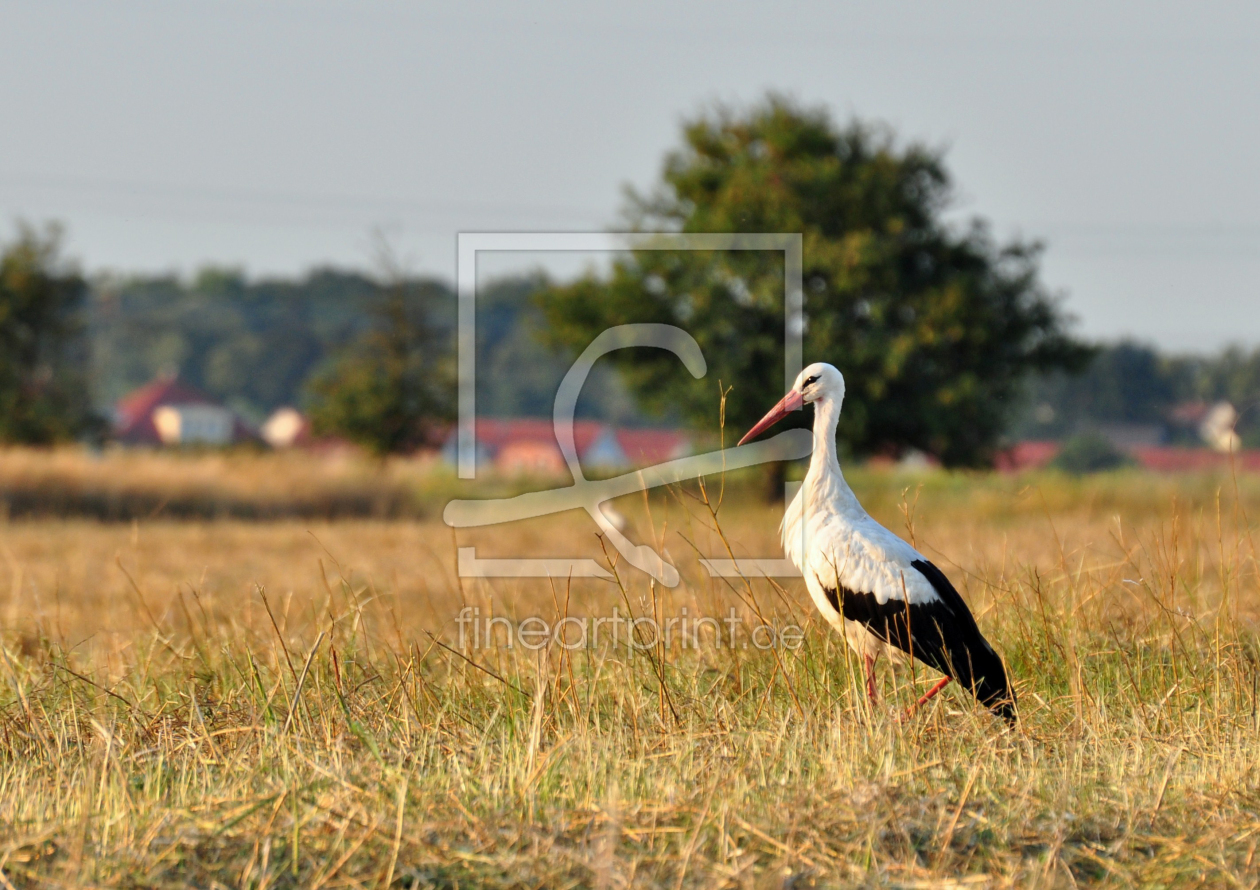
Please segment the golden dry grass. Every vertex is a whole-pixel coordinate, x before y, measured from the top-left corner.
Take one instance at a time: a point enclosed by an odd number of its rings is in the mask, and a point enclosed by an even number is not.
[[[110,521],[165,518],[334,518],[351,516],[392,517],[425,515],[451,486],[442,474],[434,472],[436,458],[396,459],[383,463],[365,460],[349,449],[319,455],[302,452],[279,453],[251,450],[158,451],[112,448],[99,452],[67,447],[49,451],[0,447],[0,511],[13,518],[84,516]]]
[[[908,724],[889,716],[930,678],[883,668],[883,706],[869,709],[842,642],[814,617],[799,582],[727,586],[701,571],[695,552],[721,557],[726,546],[696,488],[620,501],[637,540],[659,540],[684,574],[680,587],[661,591],[635,571],[618,571],[623,583],[463,580],[455,577],[455,544],[477,546],[479,556],[601,555],[590,522],[575,514],[455,535],[437,520],[106,522],[78,519],[10,521],[0,527],[0,640],[0,869],[15,886],[652,886],[679,887],[1176,885],[1254,886],[1260,881],[1256,625],[1260,612],[1255,543],[1260,481],[1119,474],[1088,479],[944,475],[913,477],[857,472],[851,478],[873,514],[914,541],[953,578],[1010,666],[1020,696],[1022,725],[1009,733],[953,689]],[[705,613],[805,627],[800,649],[716,648],[460,649],[455,619],[464,605],[518,622],[530,616]],[[778,515],[733,488],[717,515],[726,540],[742,554],[774,555]],[[284,490],[283,467],[272,465],[274,491]]]

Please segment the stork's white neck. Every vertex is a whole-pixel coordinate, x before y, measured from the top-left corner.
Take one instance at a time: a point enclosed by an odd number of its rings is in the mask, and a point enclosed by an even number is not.
[[[864,514],[863,510],[843,476],[838,458],[836,439],[836,432],[841,408],[835,399],[827,397],[814,402],[815,414],[813,426],[814,446],[809,467],[804,484],[810,491],[810,500],[816,503],[830,503],[841,513]]]

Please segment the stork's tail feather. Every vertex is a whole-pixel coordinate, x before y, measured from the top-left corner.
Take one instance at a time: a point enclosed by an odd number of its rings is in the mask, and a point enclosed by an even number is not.
[[[920,559],[912,562],[912,566],[926,577],[940,598],[953,622],[947,629],[938,619],[937,626],[944,650],[942,654],[944,662],[932,665],[948,674],[973,693],[980,702],[1011,725],[1017,723],[1016,696],[1010,685],[1001,658],[980,632],[970,611],[947,577],[928,560]]]

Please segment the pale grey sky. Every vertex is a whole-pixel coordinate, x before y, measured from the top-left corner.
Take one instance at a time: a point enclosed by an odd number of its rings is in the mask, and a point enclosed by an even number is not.
[[[0,0],[0,231],[16,218],[65,221],[70,251],[89,269],[190,271],[207,262],[241,265],[252,275],[299,272],[315,264],[368,265],[372,227],[383,227],[415,269],[453,278],[455,233],[460,230],[596,230],[614,222],[623,183],[651,184],[684,116],[713,101],[748,102],[772,88],[830,108],[840,120],[853,113],[890,122],[902,135],[947,146],[961,214],[987,217],[999,233],[1045,239],[1044,275],[1091,336],[1135,335],[1174,349],[1211,349],[1229,341],[1260,345],[1260,8],[1254,3],[839,3],[546,3],[276,2]]]

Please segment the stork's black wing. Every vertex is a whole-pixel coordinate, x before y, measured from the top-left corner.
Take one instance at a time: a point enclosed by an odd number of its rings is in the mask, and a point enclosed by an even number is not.
[[[1015,695],[1009,684],[1002,661],[980,632],[970,611],[947,577],[932,563],[919,558],[910,565],[926,578],[937,595],[937,599],[909,604],[902,599],[891,598],[881,604],[873,593],[856,592],[845,589],[825,591],[829,602],[846,619],[861,623],[877,638],[898,648],[953,679],[972,692],[980,702],[1010,723],[1016,722]]]

